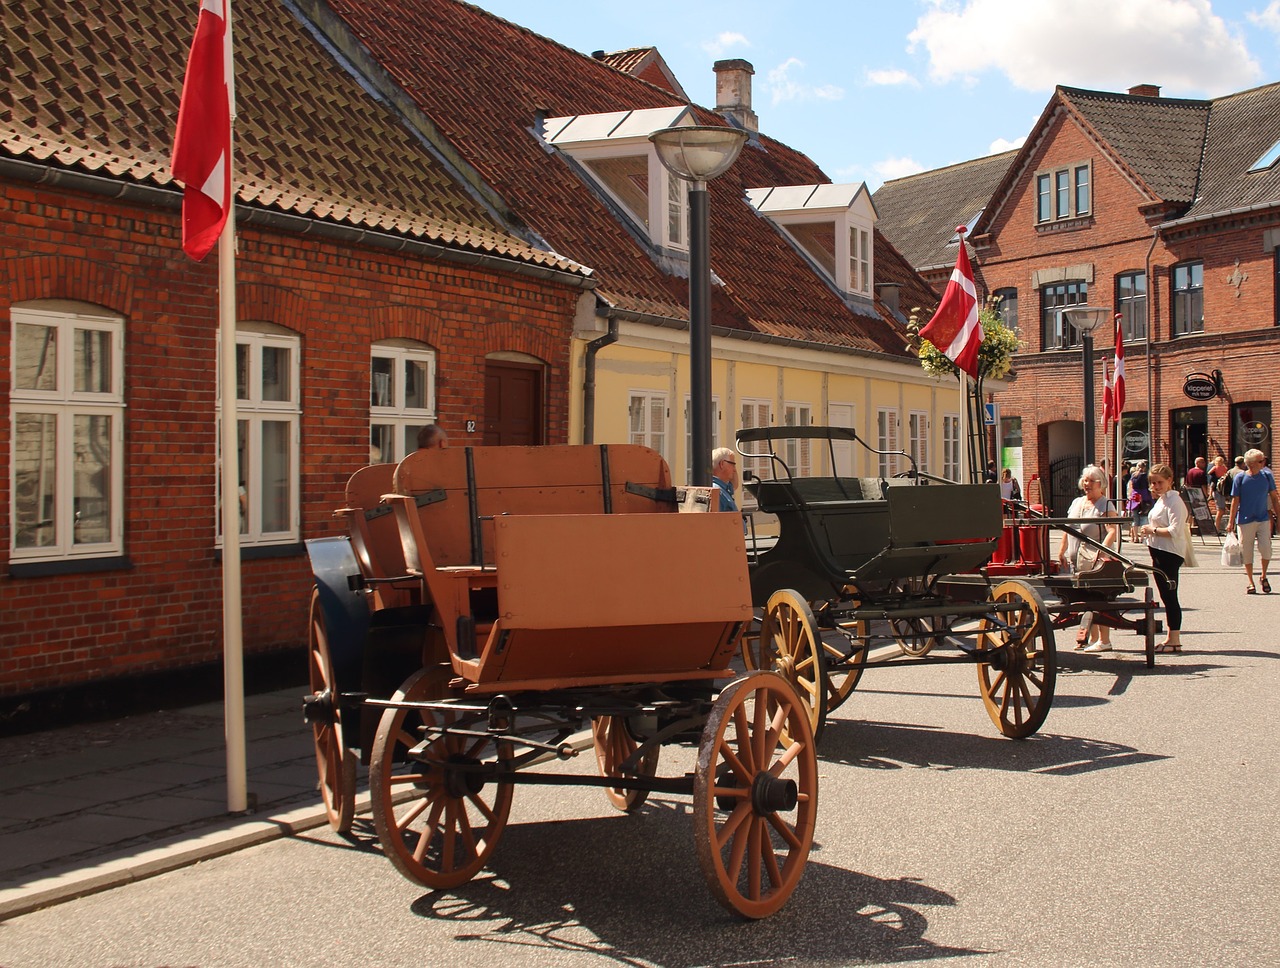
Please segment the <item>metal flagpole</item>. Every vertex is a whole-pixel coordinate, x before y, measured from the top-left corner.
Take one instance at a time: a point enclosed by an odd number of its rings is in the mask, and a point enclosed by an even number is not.
[[[969,379],[966,372],[962,369],[957,368],[959,372],[962,402],[961,413],[962,420],[961,435],[962,440],[960,478],[962,483],[974,483],[971,473],[971,445],[970,426]]]
[[[240,536],[241,516],[237,410],[234,173],[232,169],[230,196],[227,200],[228,215],[219,242],[219,333],[221,382],[220,409],[221,488],[224,672],[224,729],[226,745],[227,807],[229,813],[243,813],[248,809],[244,695]],[[226,0],[226,73],[230,102],[231,136],[228,144],[227,165],[233,165],[234,123],[236,112],[233,80],[231,2]]]

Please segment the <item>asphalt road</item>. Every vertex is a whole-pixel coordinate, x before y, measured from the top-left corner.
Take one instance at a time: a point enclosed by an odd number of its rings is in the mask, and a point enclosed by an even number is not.
[[[521,787],[491,870],[455,892],[431,893],[401,878],[379,853],[367,822],[350,842],[327,833],[272,843],[0,924],[0,964],[7,968],[103,965],[297,966],[355,965],[560,966],[843,965],[960,959],[972,965],[1280,965],[1280,756],[1275,716],[1280,673],[1280,595],[1245,597],[1242,576],[1213,567],[1197,569],[1184,580],[1187,654],[1144,668],[1136,635],[1116,633],[1120,654],[1064,657],[1054,708],[1040,734],[1024,743],[1000,738],[981,707],[973,668],[958,665],[870,671],[823,736],[817,844],[796,895],[778,915],[758,923],[741,923],[719,908],[700,879],[688,800],[656,796],[634,816],[618,815],[595,789]],[[661,772],[680,772],[692,751],[665,748]]]

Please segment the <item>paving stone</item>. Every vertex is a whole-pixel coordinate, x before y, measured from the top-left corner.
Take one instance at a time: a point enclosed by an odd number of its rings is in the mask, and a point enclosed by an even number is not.
[[[99,801],[95,799],[31,791],[19,791],[0,795],[0,816],[9,820],[20,821],[38,820],[78,811],[92,806]]]

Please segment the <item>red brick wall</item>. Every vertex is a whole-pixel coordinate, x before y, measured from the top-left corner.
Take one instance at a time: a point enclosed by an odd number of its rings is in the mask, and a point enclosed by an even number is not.
[[[195,265],[179,249],[177,213],[133,208],[108,200],[21,185],[0,184],[0,312],[26,300],[53,298],[90,302],[126,319],[125,550],[132,570],[37,577],[0,576],[0,695],[13,695],[113,676],[217,660],[221,653],[221,566],[215,555],[215,451],[216,257]],[[247,225],[240,233],[237,290],[239,319],[277,323],[300,335],[302,350],[301,534],[304,538],[334,532],[331,516],[350,472],[368,461],[369,343],[396,336],[430,343],[438,352],[437,408],[454,444],[465,442],[464,421],[473,417],[483,426],[484,356],[498,350],[528,353],[547,363],[547,440],[567,440],[569,344],[577,290],[559,283],[374,250],[346,248],[322,239],[277,235]],[[243,562],[244,634],[247,653],[304,644],[311,571],[306,554]],[[8,446],[0,450],[0,556],[6,563],[10,544]],[[0,421],[9,435],[9,339],[0,340]]]
[[[1263,248],[1264,231],[1280,226],[1279,216],[1244,219],[1161,235],[1152,252],[1153,230],[1138,207],[1152,201],[1072,122],[1058,119],[992,223],[989,235],[976,241],[975,270],[986,291],[1015,286],[1019,294],[1019,328],[1028,344],[1016,361],[1017,379],[998,395],[1002,417],[1022,416],[1024,476],[1047,475],[1052,454],[1046,453],[1049,423],[1083,420],[1083,368],[1080,350],[1041,353],[1040,297],[1031,275],[1038,269],[1092,264],[1089,305],[1114,307],[1116,274],[1146,269],[1149,251],[1148,314],[1153,343],[1149,366],[1144,344],[1126,344],[1126,412],[1146,411],[1150,370],[1153,454],[1156,460],[1171,461],[1170,411],[1204,405],[1208,415],[1208,457],[1221,453],[1229,460],[1231,403],[1273,399],[1280,388],[1280,332],[1277,327],[1275,255]],[[1045,232],[1036,230],[1035,173],[1092,160],[1092,219],[1077,229]],[[1170,277],[1175,264],[1198,259],[1204,262],[1205,333],[1171,340]],[[1202,403],[1190,399],[1181,390],[1189,372],[1222,370],[1227,396]],[[1101,420],[1103,359],[1112,357],[1110,331],[1097,334],[1094,381],[1097,403],[1095,416],[1096,460],[1106,456]]]

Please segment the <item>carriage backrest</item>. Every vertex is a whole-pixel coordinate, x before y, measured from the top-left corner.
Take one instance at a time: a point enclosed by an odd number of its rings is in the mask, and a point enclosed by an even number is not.
[[[362,571],[368,578],[381,578],[405,575],[405,564],[398,530],[391,509],[380,504],[382,496],[393,489],[396,463],[383,463],[365,466],[357,470],[347,482],[344,495],[345,507],[338,513],[347,519],[354,549]]]
[[[435,567],[493,564],[493,518],[504,515],[675,513],[675,495],[666,461],[650,448],[628,445],[452,448],[420,451],[406,457],[395,470],[395,492],[415,497],[429,556]]]

